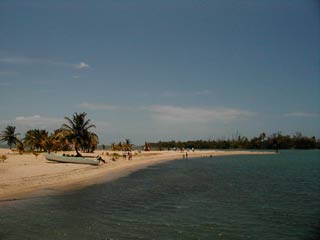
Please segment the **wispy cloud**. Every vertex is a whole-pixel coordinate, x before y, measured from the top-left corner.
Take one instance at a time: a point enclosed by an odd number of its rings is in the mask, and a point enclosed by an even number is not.
[[[73,68],[78,69],[86,69],[90,68],[89,64],[82,61],[78,63],[71,63],[60,61],[56,61],[49,59],[43,59],[33,58],[22,56],[16,56],[14,57],[4,57],[0,58],[0,63],[13,64],[32,65],[44,64],[49,65],[55,65]]]
[[[6,57],[0,58],[0,62],[10,64],[30,64],[37,63],[38,60],[33,59],[22,56],[18,56],[14,57]]]
[[[206,108],[184,107],[171,106],[157,105],[147,107],[147,110],[151,112],[153,117],[161,121],[172,122],[194,122],[201,123],[220,120],[226,121],[246,117],[250,117],[256,115],[252,112],[238,109],[224,108]]]
[[[61,125],[64,121],[64,119],[55,118],[45,117],[38,115],[35,115],[31,116],[18,116],[11,120],[4,120],[0,122],[0,126],[1,124],[2,126],[11,124],[14,125],[23,130],[27,130],[29,129],[36,128],[51,129],[60,127]]]
[[[319,113],[315,113],[303,112],[292,112],[290,113],[285,113],[284,116],[287,117],[315,117],[319,116]]]
[[[81,69],[85,69],[90,67],[87,63],[83,62],[81,62],[78,64],[73,65],[76,67],[74,68]]]
[[[63,121],[63,119],[54,118],[44,117],[43,117],[39,115],[34,115],[32,116],[19,116],[15,118],[15,121],[19,123],[22,123],[32,125],[51,124],[62,123]]]
[[[78,107],[91,110],[113,110],[118,109],[118,106],[111,105],[107,104],[103,104],[89,103],[85,102],[78,105]]]

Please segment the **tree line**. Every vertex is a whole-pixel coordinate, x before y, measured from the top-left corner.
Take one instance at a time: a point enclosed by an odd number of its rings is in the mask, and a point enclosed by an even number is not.
[[[259,136],[249,139],[244,136],[239,136],[236,138],[231,139],[205,140],[179,141],[163,141],[148,143],[152,149],[156,149],[160,150],[177,148],[175,149],[193,149],[191,148],[200,149],[274,149],[272,150],[281,149],[320,149],[320,140],[315,137],[309,137],[305,136],[298,132],[294,135],[284,135],[280,132],[269,135],[268,137],[265,133],[261,133]]]
[[[133,149],[133,145],[130,139],[125,139],[125,141],[123,142],[120,141],[120,142],[116,144],[115,142],[111,143],[110,149],[113,151],[132,151]],[[105,146],[103,145],[102,144],[102,149],[105,150]]]
[[[91,119],[86,119],[87,114],[84,112],[82,113],[75,113],[71,118],[65,117],[66,122],[58,129],[54,130],[50,135],[48,131],[41,129],[33,129],[29,130],[25,133],[24,138],[18,138],[20,134],[15,132],[16,128],[17,127],[8,125],[0,135],[0,142],[6,142],[10,148],[15,147],[21,153],[25,151],[46,151],[50,153],[52,151],[66,151],[74,149],[79,157],[81,156],[80,151],[85,152],[93,152],[97,147],[99,143],[99,139],[96,133],[90,131],[91,128],[95,128],[95,124],[90,124]]]
[[[75,113],[71,118],[65,117],[66,122],[58,129],[54,130],[50,135],[48,131],[41,129],[33,129],[29,130],[25,133],[24,138],[18,138],[20,134],[15,132],[16,127],[8,125],[0,135],[0,142],[6,142],[10,148],[15,147],[19,152],[30,151],[46,151],[50,153],[52,151],[68,151],[74,149],[79,157],[81,156],[80,151],[85,152],[93,152],[98,147],[99,141],[98,135],[90,131],[96,125],[89,123],[92,121],[86,118],[87,113]],[[284,135],[280,132],[268,136],[264,133],[250,139],[244,136],[240,136],[230,139],[182,141],[173,141],[145,142],[144,147],[144,151],[171,149],[175,148],[180,149],[243,149],[320,149],[320,140],[315,137],[311,137],[305,136],[298,132],[294,135]],[[125,142],[111,143],[111,150],[116,151],[130,151],[134,148],[130,139],[125,139]],[[105,150],[105,145],[102,145],[102,149]]]

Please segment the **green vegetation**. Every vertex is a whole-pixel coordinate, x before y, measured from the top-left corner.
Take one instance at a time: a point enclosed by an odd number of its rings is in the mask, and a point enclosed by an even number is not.
[[[19,133],[15,133],[16,127],[8,125],[0,135],[0,142],[5,142],[11,149],[14,145],[19,153],[26,151],[33,152],[69,151],[73,149],[77,152],[77,156],[81,156],[80,151],[85,152],[94,152],[99,143],[99,139],[97,135],[89,130],[96,127],[94,124],[90,124],[91,119],[86,119],[87,113],[75,113],[71,118],[65,117],[67,123],[63,124],[61,128],[54,130],[50,135],[46,130],[40,129],[33,129],[26,131],[24,139],[18,139]],[[154,150],[173,149],[193,148],[198,149],[313,149],[320,148],[320,140],[315,137],[310,137],[304,136],[299,132],[292,136],[288,135],[284,135],[279,132],[268,136],[263,132],[257,137],[250,139],[240,135],[231,139],[206,140],[180,141],[161,141],[153,143],[145,142],[143,149],[146,151]],[[117,144],[113,142],[110,147],[112,151],[129,151],[133,150],[133,144],[129,138]],[[102,144],[102,149],[105,150],[106,146]]]
[[[279,132],[280,133],[273,134],[267,137],[265,133],[262,133],[257,137],[250,139],[246,137],[240,136],[234,139],[222,140],[198,140],[182,142],[183,141],[161,141],[154,143],[148,143],[152,148],[157,150],[177,148],[178,149],[186,148],[207,149],[313,149],[320,148],[320,140],[314,137],[310,137],[304,136],[300,133],[296,133],[295,135],[291,136],[287,135],[283,135]]]
[[[48,140],[48,132],[45,130],[38,129],[34,129],[26,132],[24,140],[24,144],[29,147],[31,151],[41,151],[46,150],[44,144],[44,140],[45,142],[47,138]]]
[[[112,156],[113,158],[117,159],[121,157],[122,156],[118,153],[113,153]]]
[[[99,142],[98,137],[96,134],[89,131],[90,128],[95,128],[95,125],[91,124],[90,123],[90,119],[86,120],[85,118],[87,114],[83,112],[79,114],[75,113],[71,119],[67,117],[64,118],[67,120],[68,124],[63,124],[61,129],[66,132],[65,137],[67,141],[67,142],[72,143],[74,147],[77,154],[76,156],[82,156],[79,151],[81,150],[87,152],[93,152]]]
[[[133,149],[133,145],[130,139],[125,139],[125,141],[123,142],[119,142],[118,144],[114,143],[111,144],[111,150],[114,151],[132,151]]]
[[[10,149],[12,148],[12,146],[16,145],[19,141],[17,137],[18,133],[16,135],[15,130],[16,128],[17,127],[8,125],[2,133],[1,132],[0,138],[0,142],[6,142]]]
[[[54,130],[54,132],[50,134],[45,130],[41,129],[36,129],[28,130],[25,135],[24,139],[20,140],[17,137],[14,126],[7,126],[5,130],[1,133],[0,140],[2,142],[6,142],[10,148],[15,145],[20,154],[21,153],[26,150],[34,153],[37,152],[46,151],[50,153],[52,151],[65,151],[72,150],[73,147],[77,153],[77,156],[81,156],[80,151],[87,152],[92,152],[96,149],[99,142],[98,136],[94,133],[88,130],[96,126],[90,123],[91,119],[85,120],[87,113],[75,113],[72,118],[65,117],[68,123],[63,124],[61,128]]]

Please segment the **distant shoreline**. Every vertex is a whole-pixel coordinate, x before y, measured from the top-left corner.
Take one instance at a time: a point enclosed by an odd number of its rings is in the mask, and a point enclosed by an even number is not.
[[[110,155],[114,152],[108,151],[110,156],[106,156],[106,151],[97,151],[92,154],[84,154],[94,156],[100,155],[108,162],[99,166],[95,166],[79,164],[69,164],[49,162],[46,160],[43,154],[36,156],[32,154],[24,154],[20,155],[5,148],[0,148],[0,155],[4,154],[9,157],[4,163],[0,162],[0,201],[3,202],[13,200],[21,199],[35,195],[44,195],[60,193],[70,190],[82,188],[90,185],[114,180],[138,170],[149,166],[174,160],[183,159],[183,154],[188,154],[188,158],[206,157],[213,156],[244,155],[271,154],[275,152],[268,151],[226,150],[227,151],[213,150],[204,150],[192,152],[166,151],[134,152],[133,160],[122,159],[122,155],[117,161],[112,161]]]

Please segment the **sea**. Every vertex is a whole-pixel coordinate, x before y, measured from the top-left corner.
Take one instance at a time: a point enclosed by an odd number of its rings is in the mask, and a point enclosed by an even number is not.
[[[292,150],[270,155],[251,155],[211,157],[179,160],[152,166],[134,172],[129,175],[110,182],[101,183],[81,189],[65,192],[61,194],[50,194],[46,196],[34,196],[23,199],[0,202],[0,240],[41,239],[59,240],[66,239],[184,239],[221,239],[240,240],[244,239],[273,240],[311,240],[320,239],[320,150],[301,151]]]

